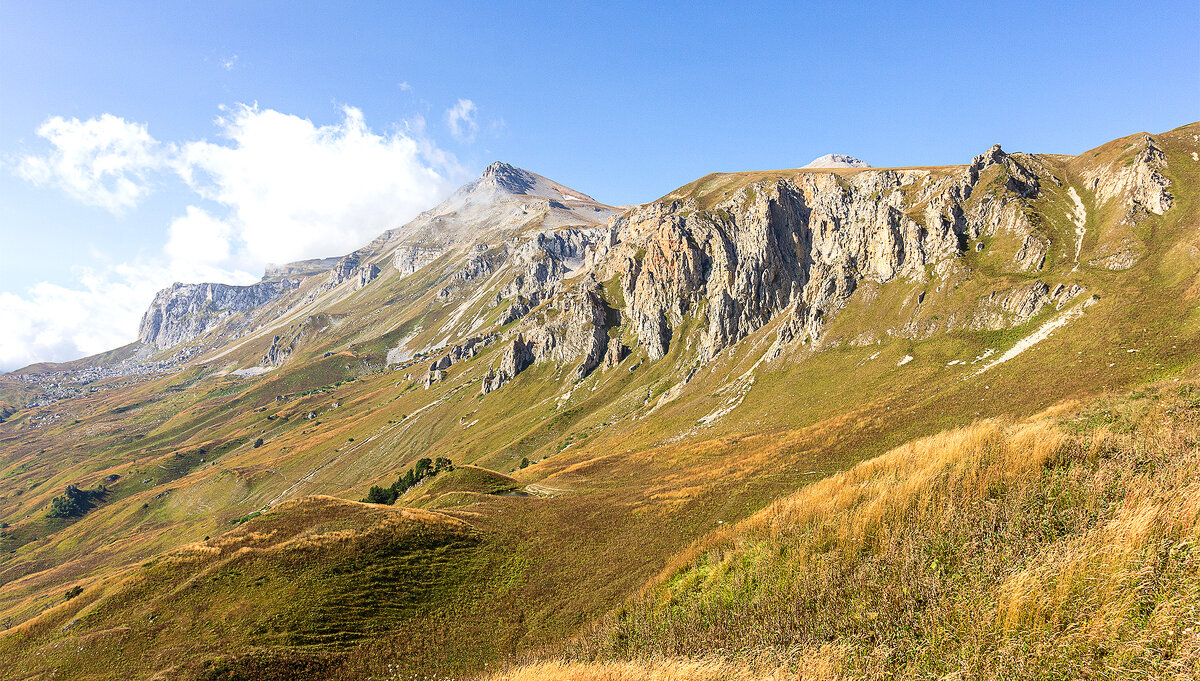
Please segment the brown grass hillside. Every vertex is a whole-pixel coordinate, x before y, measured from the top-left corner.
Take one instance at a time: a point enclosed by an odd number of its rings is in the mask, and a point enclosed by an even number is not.
[[[743,522],[710,534],[680,556],[644,591],[571,646],[559,662],[538,662],[491,677],[495,679],[613,679],[869,678],[1192,679],[1200,669],[1200,387],[1171,383],[1121,398],[1109,398],[1084,406],[1058,406],[1021,422],[984,421],[907,444],[775,502]]]

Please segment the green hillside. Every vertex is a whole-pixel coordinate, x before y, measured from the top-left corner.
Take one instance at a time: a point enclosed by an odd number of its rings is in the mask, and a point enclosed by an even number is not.
[[[394,249],[427,244],[440,216],[385,235],[357,253],[381,269],[375,280],[331,285],[323,271],[289,294],[170,348],[125,348],[67,365],[40,365],[0,377],[0,678],[454,678],[506,669],[499,678],[778,678],[788,674],[917,677],[1037,677],[1187,677],[1196,663],[1196,587],[1189,553],[1200,341],[1200,123],[1161,134],[1133,134],[1077,156],[1010,154],[994,162],[921,169],[792,170],[709,175],[650,204],[619,212],[609,228],[570,224],[570,214],[524,212],[527,196],[458,225],[473,241],[453,242],[410,274],[392,264]],[[385,505],[361,503],[372,487],[388,487],[425,458],[454,462]],[[900,261],[901,235],[928,246],[927,261]],[[783,216],[824,212],[829,216],[782,234]],[[156,371],[118,372],[137,351],[161,364]],[[526,342],[539,353],[496,384]],[[588,241],[588,258],[557,258],[573,239]],[[89,501],[55,514],[70,485]],[[735,301],[723,295],[740,281],[756,291]],[[862,244],[838,236],[871,227]],[[944,217],[947,240],[930,237]]]

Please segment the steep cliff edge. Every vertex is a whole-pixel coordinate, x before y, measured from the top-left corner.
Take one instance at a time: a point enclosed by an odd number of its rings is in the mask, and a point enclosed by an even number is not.
[[[651,203],[620,211],[539,175],[498,162],[438,206],[333,263],[303,269],[315,283],[304,287],[309,314],[338,306],[337,319],[370,316],[387,329],[419,316],[425,321],[387,354],[403,358],[458,343],[480,333],[496,334],[511,346],[482,391],[496,390],[533,362],[575,363],[575,380],[640,348],[651,362],[664,358],[686,322],[696,360],[704,362],[777,320],[776,354],[790,344],[819,348],[828,342],[869,343],[885,337],[926,338],[941,332],[1010,328],[1037,316],[1050,304],[1059,309],[1086,288],[1075,275],[1081,264],[1112,270],[1129,268],[1143,253],[1132,230],[1145,215],[1160,215],[1172,206],[1164,152],[1153,136],[1141,135],[1116,141],[1087,156],[1069,157],[1008,153],[997,144],[962,166],[879,170],[838,158],[835,167],[706,176]],[[299,278],[250,286],[178,285],[161,293],[143,321],[140,339],[161,349],[195,338],[244,313],[270,304],[301,285]],[[855,300],[877,307],[851,336],[827,341],[828,324]],[[911,291],[898,309],[871,302],[881,287],[899,281]],[[264,340],[269,365],[281,361]]]
[[[265,281],[246,286],[236,286],[217,283],[187,284],[177,283],[159,292],[144,315],[139,328],[138,337],[140,341],[163,349],[197,338],[238,314],[245,313],[265,305],[296,289],[300,282],[297,278],[278,281]]]
[[[689,341],[699,362],[707,362],[740,340],[779,318],[776,351],[789,344],[821,346],[828,322],[868,283],[872,289],[857,298],[870,305],[880,285],[904,281],[915,293],[903,303],[908,319],[896,319],[896,309],[882,308],[848,340],[860,344],[888,336],[918,339],[944,332],[1006,329],[1020,325],[1048,309],[1061,309],[1086,289],[1077,278],[1086,216],[1078,192],[1093,193],[1098,204],[1122,211],[1121,225],[1135,224],[1141,215],[1162,213],[1171,207],[1164,155],[1152,136],[1129,137],[1122,157],[1081,164],[1077,158],[1007,153],[997,144],[965,166],[906,169],[837,168],[705,177],[650,204],[635,207],[611,220],[608,242],[599,242],[588,279],[560,295],[521,295],[569,310],[562,302],[593,288],[596,280],[618,280],[623,299],[619,311],[649,360],[663,359],[687,319],[697,327]],[[541,346],[576,348],[571,359],[589,366],[592,349],[562,342],[568,330],[534,314],[513,332],[529,351],[498,368],[493,390],[526,365],[552,358]],[[1114,228],[1101,224],[1096,250]],[[1122,268],[1137,260],[1126,244]],[[1065,197],[1075,198],[1074,208],[1060,215]],[[962,285],[964,291],[953,302],[947,298]],[[549,337],[561,342],[529,341]]]

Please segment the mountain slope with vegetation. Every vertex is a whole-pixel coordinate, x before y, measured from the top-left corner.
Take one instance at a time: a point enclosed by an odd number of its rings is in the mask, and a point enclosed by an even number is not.
[[[0,377],[0,620],[10,676],[30,679],[66,671],[98,678],[165,675],[234,678],[311,673],[335,678],[484,671],[537,650],[576,655],[631,670],[646,656],[684,675],[764,673],[748,655],[794,653],[834,671],[900,664],[917,676],[970,642],[992,655],[1013,654],[991,630],[940,630],[903,598],[906,588],[946,611],[996,595],[996,566],[1014,556],[1034,567],[1060,538],[1025,533],[1050,469],[1128,481],[1125,468],[1091,470],[1085,440],[1054,405],[1196,379],[1200,360],[1200,123],[1163,133],[1131,135],[1076,156],[1007,153],[996,146],[961,167],[804,169],[708,175],[647,205],[617,209],[528,171],[497,163],[442,204],[346,256],[274,267],[255,291],[177,287],[163,292],[147,315],[147,339],[111,352],[63,365],[36,365]],[[927,478],[951,482],[967,449],[1030,508],[1004,516],[993,496],[937,514],[855,519],[863,504],[936,503]],[[1114,519],[1122,487],[1109,497],[1056,496],[1063,537]],[[780,500],[829,493],[840,484],[881,496],[845,498],[818,522]],[[855,586],[901,566],[917,582],[842,602],[827,585]],[[788,590],[803,587],[821,612],[786,610]],[[777,623],[776,633],[730,625],[751,611]],[[845,544],[843,522],[872,527],[868,545]],[[982,509],[994,514],[995,536],[959,521]],[[1020,464],[1023,443],[1051,451],[1040,467]],[[1030,630],[1014,625],[1003,634],[1013,646],[1033,646]],[[870,640],[894,646],[896,658],[867,659]],[[210,602],[229,624],[198,631]],[[85,495],[78,512],[55,513],[55,501]],[[829,582],[778,581],[801,567]],[[1148,466],[1184,465],[1185,452],[1173,450]],[[677,620],[687,612],[708,623],[690,630]],[[960,479],[964,505],[979,491]],[[956,573],[978,553],[978,573]],[[592,672],[550,661],[565,674]]]
[[[1200,668],[1200,555],[1200,385],[1171,382],[1081,405],[1060,405],[1020,422],[989,420],[910,443],[781,499],[740,523],[710,534],[675,559],[642,595],[620,607],[592,632],[571,645],[571,658],[607,660],[593,663],[539,663],[491,677],[495,679],[552,678],[775,678],[786,671],[802,678],[1194,678]]]

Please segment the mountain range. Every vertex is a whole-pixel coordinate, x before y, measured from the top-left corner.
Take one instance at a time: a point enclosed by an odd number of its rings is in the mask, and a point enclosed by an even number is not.
[[[412,674],[501,678],[796,678],[913,676],[1010,678],[989,663],[1005,659],[1014,677],[1164,675],[1200,669],[1200,586],[1189,542],[1200,536],[1193,496],[1200,370],[1200,122],[1159,134],[1136,133],[1076,155],[1015,153],[994,145],[960,166],[880,168],[834,153],[798,169],[709,174],[642,206],[610,206],[535,173],[497,162],[442,203],[345,255],[270,266],[257,284],[177,283],[155,296],[132,344],[93,357],[0,374],[0,676],[7,678],[410,678]],[[1062,556],[1127,548],[1141,563],[1071,562],[1073,573],[1109,587],[1100,597],[1069,581],[1029,615],[1013,590],[1043,588]],[[1159,504],[1153,531],[1104,538],[1144,504],[1139,485]]]

